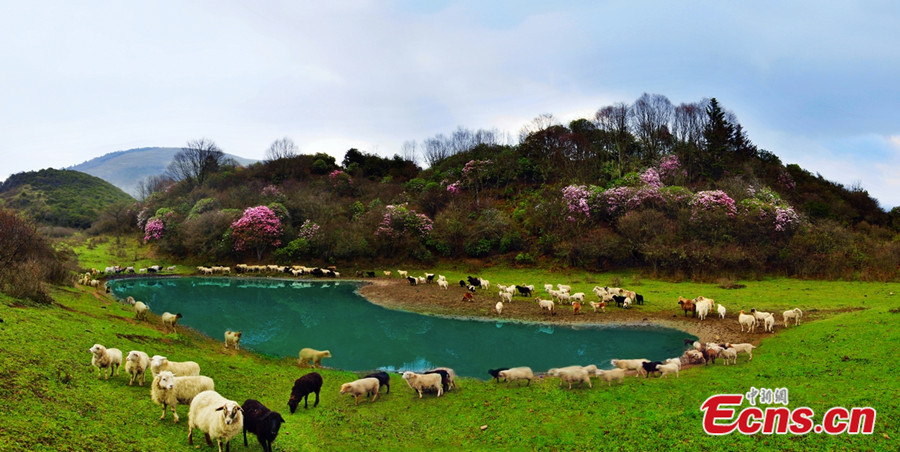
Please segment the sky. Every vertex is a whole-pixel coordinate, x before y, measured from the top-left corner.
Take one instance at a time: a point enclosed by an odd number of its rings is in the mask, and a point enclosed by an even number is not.
[[[549,113],[565,124],[577,118],[591,118],[598,109],[618,102],[631,103],[645,93],[666,95],[674,105],[714,97],[737,117],[754,144],[829,180],[868,191],[886,210],[900,204],[900,1],[738,1],[704,0],[540,1],[536,0],[406,1],[333,0],[325,1],[47,1],[31,2],[0,0],[0,180],[18,172],[72,166],[110,152],[142,147],[179,147],[196,138],[210,138],[226,153],[261,160],[272,141],[289,136],[303,153],[327,152],[340,161],[349,148],[391,157],[400,153],[404,141],[425,139],[457,129],[496,129],[514,136],[537,115]]]

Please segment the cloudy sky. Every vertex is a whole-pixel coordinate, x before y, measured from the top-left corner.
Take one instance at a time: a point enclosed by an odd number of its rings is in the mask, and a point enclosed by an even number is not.
[[[564,122],[593,115],[601,106],[636,100],[642,93],[663,94],[675,104],[715,97],[736,115],[756,145],[833,181],[864,188],[888,209],[900,203],[900,1],[738,1],[700,0],[544,1],[540,0],[402,1],[335,0],[323,1],[22,1],[0,0],[0,180],[15,172],[74,165],[116,150],[155,146],[179,147],[192,138],[209,137],[228,153],[260,159],[271,142],[287,135],[306,153],[327,152],[340,160],[349,147],[392,157],[404,141],[424,139],[462,127],[496,129],[514,134],[534,117],[548,112]]]

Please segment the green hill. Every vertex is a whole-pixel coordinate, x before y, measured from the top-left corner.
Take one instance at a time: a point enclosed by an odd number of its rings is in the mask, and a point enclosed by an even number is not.
[[[39,171],[14,174],[0,185],[0,204],[24,212],[41,225],[81,228],[88,228],[97,219],[100,212],[110,205],[121,202],[134,202],[133,198],[115,186],[97,177],[77,171],[50,169],[44,169]]]

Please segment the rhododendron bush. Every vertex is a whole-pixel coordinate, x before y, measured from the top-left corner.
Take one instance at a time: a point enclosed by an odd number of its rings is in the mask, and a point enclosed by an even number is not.
[[[376,236],[387,238],[399,238],[406,235],[410,235],[422,239],[427,238],[433,229],[433,222],[430,218],[423,214],[419,214],[414,210],[410,209],[405,205],[387,205],[381,222],[375,232]]]
[[[283,230],[281,222],[273,211],[268,206],[258,206],[245,209],[241,218],[231,224],[231,237],[234,241],[234,250],[239,251],[254,249],[257,253],[257,258],[262,260],[262,254],[268,246],[276,247],[282,244],[280,240]]]

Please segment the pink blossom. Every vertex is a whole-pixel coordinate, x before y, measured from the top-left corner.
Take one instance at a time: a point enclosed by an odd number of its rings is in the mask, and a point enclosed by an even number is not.
[[[145,230],[145,234],[144,241],[147,242],[151,240],[157,240],[161,239],[165,231],[165,226],[164,222],[160,219],[155,217],[150,219],[146,223]]]
[[[269,246],[277,247],[280,243],[280,237],[283,233],[281,222],[273,211],[268,206],[259,206],[246,209],[241,218],[234,222],[231,226],[235,250],[240,251],[250,248],[255,248],[260,259],[265,248]]]
[[[712,190],[710,191],[701,191],[696,194],[691,202],[691,206],[693,210],[692,219],[696,219],[700,212],[709,211],[723,211],[728,217],[734,217],[737,209],[734,200],[723,191],[719,190]]]

